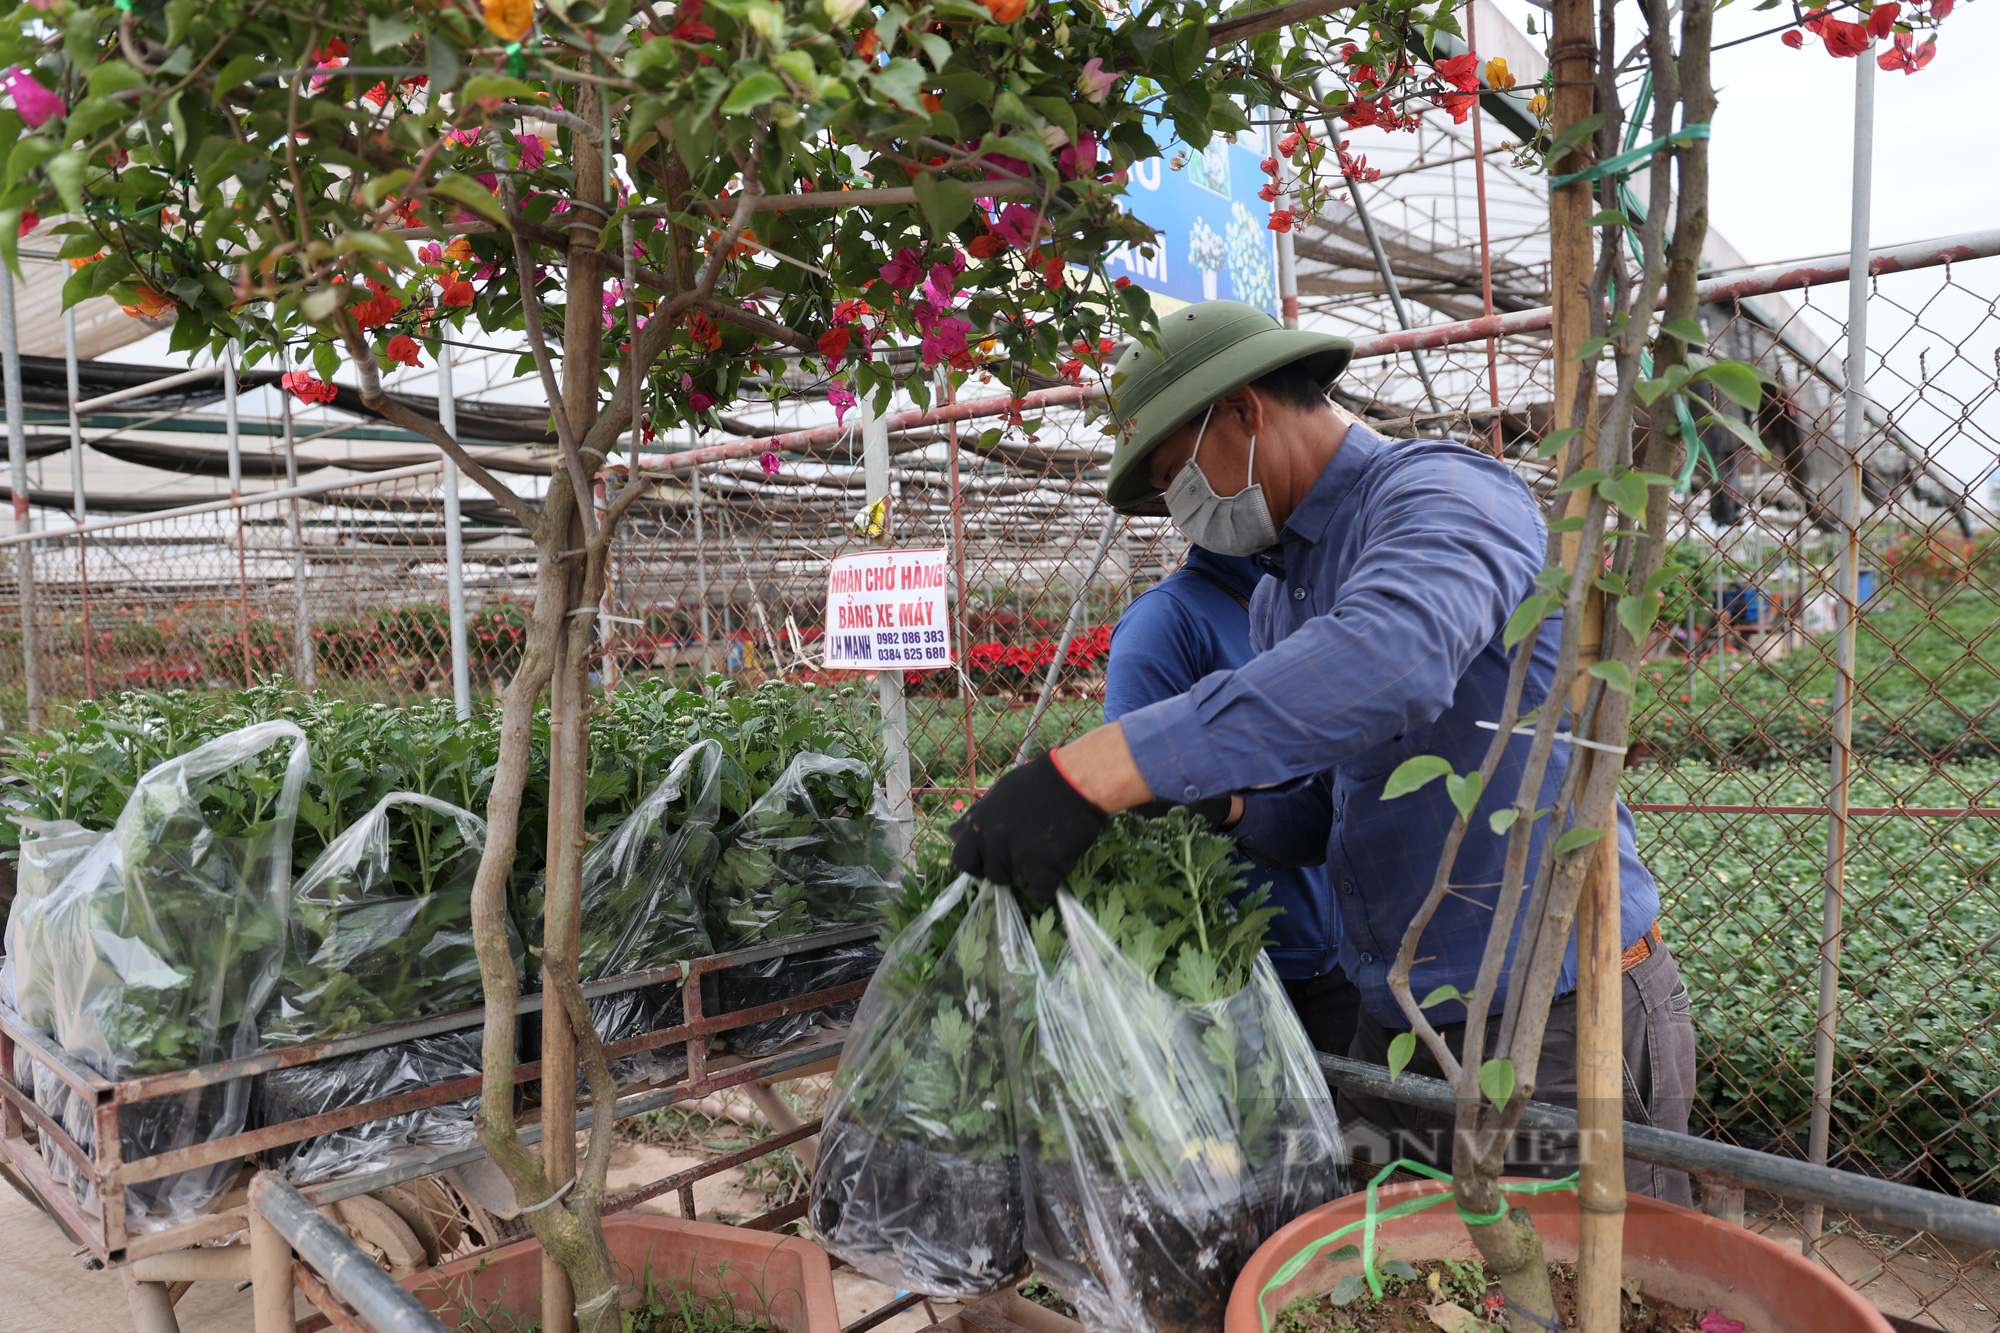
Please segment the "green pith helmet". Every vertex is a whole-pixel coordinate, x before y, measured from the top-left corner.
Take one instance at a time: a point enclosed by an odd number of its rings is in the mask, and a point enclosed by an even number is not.
[[[1324,388],[1331,385],[1348,363],[1354,344],[1343,337],[1283,327],[1269,313],[1239,301],[1216,300],[1198,303],[1160,318],[1158,353],[1132,342],[1112,369],[1111,384],[1121,431],[1109,469],[1107,503],[1125,512],[1160,512],[1161,493],[1149,483],[1145,460],[1168,437],[1224,395],[1283,366],[1303,360]]]

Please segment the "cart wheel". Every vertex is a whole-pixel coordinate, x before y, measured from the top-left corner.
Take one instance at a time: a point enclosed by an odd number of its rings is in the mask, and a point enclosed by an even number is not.
[[[389,1205],[374,1197],[365,1195],[342,1200],[336,1205],[342,1220],[361,1242],[380,1253],[390,1274],[399,1278],[411,1276],[428,1266],[424,1245],[417,1235]]]

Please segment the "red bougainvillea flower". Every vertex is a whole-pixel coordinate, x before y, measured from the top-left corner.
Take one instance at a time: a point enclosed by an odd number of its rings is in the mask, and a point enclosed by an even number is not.
[[[303,371],[287,372],[281,376],[281,386],[306,403],[332,403],[336,396],[336,391],[332,385],[323,382]]]
[[[1478,59],[1475,53],[1467,53],[1435,62],[1434,68],[1439,77],[1464,92],[1476,92],[1479,86]]]
[[[1027,0],[981,0],[991,13],[995,22],[1003,25],[1010,24],[1020,19],[1025,13],[1028,6]]]
[[[371,299],[353,306],[352,312],[358,326],[362,329],[377,327],[389,321],[402,309],[403,302],[379,282],[369,279],[366,284],[373,295]]]
[[[1455,94],[1446,94],[1441,100],[1444,107],[1452,116],[1455,124],[1461,124],[1465,122],[1476,101],[1472,94]]]
[[[891,287],[905,291],[914,287],[924,276],[924,266],[920,255],[913,249],[906,247],[899,250],[889,263],[882,265],[879,270],[880,279]]]
[[[1275,157],[1268,157],[1260,162],[1260,170],[1274,179],[1278,176],[1280,168],[1279,160]]]
[[[23,212],[18,229],[18,236],[25,237],[39,224],[40,219],[38,213],[32,210],[28,210]]]
[[[1888,3],[1879,4],[1870,12],[1866,25],[1871,35],[1877,38],[1888,38],[1893,31],[1895,22],[1900,12],[1900,5],[1892,1]]]
[[[386,354],[391,361],[412,368],[422,367],[419,344],[410,335],[398,335],[390,340],[385,349]]]
[[[989,259],[1007,251],[1010,247],[1006,241],[996,234],[990,232],[972,240],[967,246],[968,253],[975,259]]]
[[[1275,202],[1279,193],[1277,185],[1273,181],[1260,188],[1258,192],[1258,197],[1265,202]]]
[[[713,28],[700,20],[705,7],[705,0],[683,0],[678,9],[676,26],[667,34],[672,38],[689,43],[698,43],[713,40],[717,34]]]
[[[1051,290],[1061,290],[1064,286],[1066,266],[1062,258],[1058,257],[1050,260],[1044,268],[1043,275],[1045,285]]]
[[[1893,46],[1878,58],[1878,66],[1886,71],[1900,70],[1907,75],[1917,72],[1926,66],[1936,55],[1936,38],[1932,37],[1920,47],[1913,47],[1913,35],[1906,32],[1895,34]]]
[[[469,306],[475,298],[476,294],[471,282],[460,279],[456,271],[447,275],[442,287],[441,301],[447,307],[462,307]]]
[[[1273,210],[1267,225],[1269,230],[1282,233],[1293,230],[1294,220],[1291,210]]]
[[[844,356],[848,345],[853,335],[850,328],[842,326],[828,329],[817,338],[817,345],[822,354],[831,360],[835,361]]]
[[[1123,290],[1132,284],[1132,279],[1128,276],[1121,276],[1114,281],[1114,287],[1119,290]]]
[[[866,301],[858,298],[848,298],[837,303],[833,313],[833,322],[837,325],[848,325],[872,313],[872,309]]]
[[[65,104],[61,98],[44,87],[33,77],[19,66],[9,68],[4,80],[5,91],[11,96],[16,110],[29,127],[39,127],[55,116],[65,114]]]
[[[1796,28],[1785,33],[1781,39],[1784,44],[1794,49],[1801,49],[1804,43],[1803,33]]]
[[[694,312],[689,316],[688,327],[690,335],[696,347],[714,351],[719,350],[722,344],[722,335],[712,320],[703,312]]]
[[[779,473],[781,465],[779,457],[775,452],[766,451],[759,455],[758,463],[766,476],[775,476]]]

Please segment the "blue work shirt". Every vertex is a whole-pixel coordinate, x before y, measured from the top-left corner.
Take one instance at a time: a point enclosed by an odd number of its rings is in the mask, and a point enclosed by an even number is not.
[[[1510,667],[1501,632],[1510,614],[1531,593],[1546,556],[1546,525],[1527,488],[1504,463],[1453,442],[1388,441],[1357,424],[1285,525],[1279,546],[1255,559],[1278,577],[1262,581],[1251,605],[1253,660],[1122,718],[1125,740],[1154,795],[1187,801],[1223,792],[1248,792],[1239,843],[1261,862],[1283,865],[1325,864],[1342,924],[1341,963],[1380,1022],[1407,1027],[1386,980],[1405,930],[1427,896],[1455,810],[1441,779],[1390,802],[1380,799],[1387,775],[1412,755],[1438,754],[1459,774],[1479,768],[1494,733],[1475,724],[1497,720]],[[1454,885],[1425,930],[1411,984],[1418,998],[1446,983],[1471,992],[1502,873],[1508,838],[1490,832],[1488,816],[1512,803],[1532,738],[1517,736],[1475,811],[1453,868]],[[1653,925],[1658,909],[1657,887],[1636,853],[1632,816],[1618,806],[1623,942],[1629,947]],[[1538,637],[1521,704],[1524,713],[1546,698],[1554,675],[1561,619],[1552,617]],[[1538,805],[1555,804],[1570,747],[1557,744]],[[1462,1019],[1464,1007],[1454,1000],[1426,1011],[1436,1023]],[[1557,993],[1576,986],[1573,937]],[[1538,822],[1528,865],[1538,856],[1547,819]]]
[[[1134,600],[1122,614],[1112,634],[1106,671],[1104,717],[1111,722],[1145,705],[1183,693],[1209,673],[1242,667],[1252,656],[1248,603],[1262,575],[1249,558],[1224,556],[1193,546],[1183,566]],[[1267,950],[1280,977],[1307,980],[1332,970],[1338,959],[1339,923],[1323,871],[1315,868],[1268,868],[1246,861],[1249,889],[1268,884],[1271,904],[1283,910],[1268,926]]]

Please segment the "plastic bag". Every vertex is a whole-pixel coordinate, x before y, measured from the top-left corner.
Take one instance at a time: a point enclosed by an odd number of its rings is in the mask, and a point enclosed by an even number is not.
[[[483,846],[484,822],[471,812],[427,796],[398,791],[387,796],[335,838],[293,886],[288,958],[263,1034],[267,1043],[277,1045],[322,1040],[387,1024],[473,1008],[482,1000],[481,976],[471,928],[471,897]],[[396,875],[415,865],[417,878],[406,883]],[[391,856],[398,842],[410,847],[404,856]]]
[[[45,1035],[53,1035],[54,1014],[48,974],[52,953],[47,936],[47,899],[79,861],[110,834],[89,830],[72,821],[44,821],[16,814],[22,832],[17,869],[17,890],[5,932],[4,959],[0,959],[0,1001]],[[43,1100],[36,1087],[39,1064],[17,1045],[13,1073],[14,1086],[36,1098],[44,1109],[61,1119],[63,1107],[60,1099]],[[66,1172],[75,1171],[67,1156],[55,1150]],[[65,1085],[42,1074],[57,1089]]]
[[[257,1126],[269,1126],[481,1075],[481,1032],[475,1029],[416,1039],[311,1064],[274,1071],[259,1078],[254,1099]],[[355,1126],[268,1151],[267,1161],[295,1184],[400,1165],[472,1143],[476,1137],[475,1118],[480,1098],[475,1096]]]
[[[258,1046],[258,1021],[281,971],[288,914],[293,824],[309,765],[305,735],[289,722],[269,722],[231,732],[141,775],[112,830],[72,863],[58,886],[30,908],[28,930],[37,933],[55,1040],[69,1055],[114,1081],[176,1070],[252,1053]],[[247,1079],[121,1107],[121,1137],[126,1161],[231,1135],[245,1124],[249,1098]],[[127,1188],[132,1225],[160,1227],[196,1215],[234,1178],[239,1162],[231,1160]]]
[[[1207,1333],[1221,1326],[1232,1283],[1255,1249],[1284,1222],[1345,1191],[1345,1151],[1332,1102],[1308,1041],[1266,956],[1257,955],[1247,987],[1210,1003],[1183,1004],[1125,955],[1068,891],[1059,895],[1060,924],[1067,939],[1051,963],[1010,896],[999,901],[1001,952],[1014,1018],[1031,1026],[1022,1043],[1010,1043],[1026,1213],[1026,1247],[1035,1269],[1073,1304],[1091,1333]]]
[[[876,944],[862,940],[736,966],[714,973],[716,1013],[728,1014],[825,989],[870,979],[880,965],[884,954]],[[809,1010],[746,1024],[717,1034],[733,1054],[752,1056],[764,1054],[834,1025],[852,1020],[862,1000],[858,997]]]
[[[1001,1003],[997,901],[1001,891],[961,877],[892,941],[855,1017],[819,1140],[809,1215],[817,1239],[855,1268],[895,1289],[970,1299],[1012,1284],[1027,1272],[1012,1093],[1006,1084],[1009,1029]]]
[[[701,894],[719,852],[721,745],[710,739],[683,750],[664,778],[616,828],[587,851],[582,866],[579,976],[586,982],[654,969],[708,955],[713,949],[701,912]],[[601,1040],[609,1043],[680,1024],[684,1011],[678,982],[598,996],[588,1003]],[[686,1067],[679,1050],[659,1049],[611,1061],[612,1074],[621,1086],[651,1078],[670,1078]]]
[[[898,873],[887,812],[867,763],[802,752],[723,837],[723,848],[706,896],[707,925],[715,950],[725,952],[851,925],[874,924]]]

